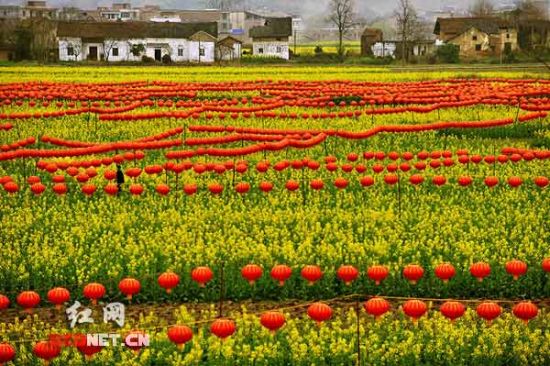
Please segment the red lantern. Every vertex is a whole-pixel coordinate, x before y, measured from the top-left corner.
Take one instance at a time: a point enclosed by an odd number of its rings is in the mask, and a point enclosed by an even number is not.
[[[451,278],[455,276],[456,272],[454,266],[451,264],[447,263],[443,263],[435,267],[434,271],[435,275],[439,278],[445,283],[447,283]]]
[[[513,307],[513,313],[516,317],[520,319],[526,324],[532,319],[538,315],[538,307],[534,304],[529,301],[525,301],[517,304]]]
[[[190,196],[196,193],[197,191],[197,185],[195,184],[185,184],[183,188],[184,191],[186,195]]]
[[[211,193],[215,195],[218,195],[222,193],[224,188],[223,187],[221,184],[217,183],[212,183],[208,185],[208,188]]]
[[[83,354],[87,360],[90,360],[93,356],[95,354],[101,351],[103,348],[102,346],[98,346],[88,345],[87,343],[87,339],[86,335],[82,334],[79,334],[75,335],[73,339],[74,339],[75,345],[79,352]]]
[[[41,182],[41,181],[40,177],[36,176],[29,176],[27,180],[28,184],[33,185]]]
[[[116,184],[109,184],[104,187],[104,189],[105,193],[112,196],[117,194],[118,192],[118,188]]]
[[[310,187],[314,190],[321,190],[324,186],[323,180],[321,179],[315,179],[310,182]]]
[[[376,320],[379,320],[381,316],[390,310],[390,303],[386,300],[379,297],[375,297],[370,299],[364,303],[364,308],[367,313],[374,316]]]
[[[44,184],[40,183],[36,183],[31,186],[31,190],[36,196],[40,195],[45,191],[46,187]]]
[[[411,176],[410,175],[409,182],[414,185],[418,185],[422,183],[423,183],[424,179],[425,178],[421,175],[416,174]]]
[[[2,365],[13,360],[15,356],[15,350],[10,344],[6,343],[0,343],[0,365]]]
[[[126,296],[128,300],[131,300],[134,295],[138,294],[141,288],[141,285],[139,281],[133,278],[125,278],[120,281],[118,286],[120,291]]]
[[[359,271],[354,266],[350,265],[342,265],[337,271],[337,275],[339,278],[341,280],[348,286],[354,281],[356,280],[359,274]]]
[[[336,188],[341,190],[342,189],[346,188],[348,185],[348,181],[345,179],[341,177],[335,179],[334,184]]]
[[[139,342],[139,339],[145,338],[146,336],[144,332],[137,330],[131,330],[124,338],[124,343],[126,347],[130,349],[136,353],[139,353],[141,349],[143,346],[142,342]]]
[[[58,310],[61,309],[62,305],[70,300],[70,292],[65,288],[61,287],[57,287],[48,291],[47,296],[48,301],[53,304],[55,305]]]
[[[308,316],[312,319],[316,321],[319,326],[325,321],[329,320],[332,316],[332,309],[329,305],[322,303],[318,302],[309,306],[307,312]]]
[[[156,192],[161,195],[164,196],[166,196],[170,191],[170,189],[168,185],[164,184],[158,184],[155,188]]]
[[[44,360],[46,365],[53,359],[59,356],[61,352],[61,349],[59,345],[53,342],[45,341],[40,341],[34,345],[33,349],[33,353],[38,357]]]
[[[372,280],[374,280],[376,285],[379,285],[381,281],[382,281],[388,276],[389,272],[387,268],[387,267],[380,265],[375,265],[368,268],[367,273],[368,277]]]
[[[367,187],[371,186],[375,183],[374,179],[370,176],[365,176],[360,179],[360,183],[363,187]]]
[[[129,190],[132,195],[137,196],[142,194],[144,190],[143,186],[139,184],[131,184]]]
[[[170,294],[174,288],[178,285],[180,281],[180,277],[176,274],[172,272],[166,272],[161,274],[158,278],[158,284],[164,289],[165,289],[168,294]]]
[[[497,304],[493,302],[483,302],[477,306],[476,311],[479,316],[486,320],[489,325],[491,324],[492,320],[496,319],[500,315],[502,311],[501,307]]]
[[[292,274],[292,270],[289,266],[285,265],[275,265],[272,269],[270,275],[271,273],[271,277],[279,283],[279,286],[283,286],[285,281],[289,279],[290,278]]]
[[[533,179],[534,182],[538,187],[543,188],[549,185],[549,180],[547,177],[539,176]]]
[[[525,262],[518,260],[514,259],[506,263],[505,267],[507,272],[513,276],[514,280],[516,280],[527,272],[527,265]]]
[[[260,318],[260,322],[262,325],[273,333],[274,333],[284,325],[286,321],[284,314],[280,312],[276,311],[269,311],[262,314]]]
[[[426,313],[427,309],[427,308],[426,304],[422,301],[414,299],[413,300],[409,300],[404,303],[403,306],[403,310],[406,315],[412,318],[413,322],[415,322]]]
[[[85,297],[91,300],[93,305],[97,305],[97,300],[103,297],[104,296],[106,291],[104,286],[102,284],[96,283],[90,283],[85,286],[83,290],[83,293]]]
[[[215,320],[210,327],[210,331],[219,338],[223,340],[232,335],[233,335],[236,329],[235,323],[231,319],[221,318]]]
[[[3,310],[9,307],[10,303],[10,301],[8,297],[4,295],[0,295],[0,310]]]
[[[523,182],[521,178],[516,176],[515,176],[508,178],[508,183],[512,188],[516,188],[520,186],[522,183]]]
[[[322,272],[320,267],[315,265],[307,265],[301,269],[301,276],[306,280],[307,280],[309,285],[311,286],[323,276],[323,272]]]
[[[473,276],[477,278],[479,282],[482,282],[484,278],[488,276],[491,272],[491,270],[490,265],[484,262],[479,262],[472,264],[470,268],[470,272]]]
[[[168,337],[170,341],[177,345],[177,347],[181,349],[188,342],[193,338],[193,334],[192,329],[187,326],[181,325],[176,325],[169,328],[167,332]]]
[[[399,182],[399,177],[395,174],[389,174],[384,177],[384,179],[385,183],[389,185],[394,185]]]
[[[289,180],[285,185],[286,189],[292,192],[297,190],[299,188],[299,184],[297,181],[293,180]]]
[[[444,176],[438,175],[439,176],[434,176],[432,179],[432,183],[435,185],[439,186],[443,186],[446,182],[446,178]]]
[[[82,191],[85,195],[90,196],[91,196],[95,193],[96,189],[96,186],[93,184],[84,184],[86,185],[82,186]]]
[[[242,277],[246,279],[249,283],[250,285],[254,285],[255,282],[261,277],[263,272],[261,267],[257,265],[253,264],[249,264],[245,266],[244,266],[241,271]]]
[[[245,182],[239,182],[235,187],[236,192],[240,194],[244,194],[248,192],[250,189],[250,184]]]
[[[550,258],[545,258],[542,262],[541,267],[542,265],[542,268],[545,272],[550,273]]]
[[[198,283],[200,287],[205,287],[205,286],[208,282],[212,280],[213,276],[213,272],[212,271],[209,267],[202,266],[196,268],[192,270],[191,274],[192,280]]]
[[[41,299],[38,293],[37,293],[33,291],[24,291],[19,294],[16,299],[17,303],[29,313],[32,313],[32,309],[38,305],[40,303]]]
[[[462,317],[465,312],[465,307],[462,303],[454,301],[448,301],[441,305],[440,310],[443,316],[444,316],[449,319],[453,322],[458,318]]]
[[[464,187],[469,186],[472,182],[473,181],[471,177],[467,176],[460,176],[458,180],[459,185]]]
[[[55,184],[52,189],[58,195],[62,195],[66,194],[68,190],[66,184],[60,183],[56,184]]]
[[[485,185],[491,188],[497,185],[499,181],[497,177],[491,176],[490,177],[486,177],[484,181]]]
[[[262,181],[259,186],[259,187],[262,192],[266,193],[270,192],[273,188],[273,184],[271,183],[272,182]]]
[[[420,280],[423,276],[424,272],[424,270],[421,266],[412,264],[404,267],[403,271],[403,275],[411,284],[415,285],[419,279]]]
[[[19,187],[15,182],[11,181],[8,182],[3,185],[3,186],[6,192],[10,193],[8,194],[13,194],[19,191]]]

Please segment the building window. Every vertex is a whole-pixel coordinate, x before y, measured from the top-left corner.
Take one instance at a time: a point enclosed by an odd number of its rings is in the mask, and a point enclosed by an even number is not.
[[[474,35],[472,38],[473,41],[477,41],[477,35]]]
[[[200,47],[199,52],[199,56],[205,56],[205,49],[204,47]]]
[[[259,48],[258,51],[259,54],[263,54],[264,53],[264,49],[263,48]]]
[[[67,47],[67,55],[70,56],[74,56],[74,48],[72,46],[68,46],[70,47]]]
[[[276,48],[276,52],[278,53],[282,53],[282,47],[281,46],[277,46]]]
[[[119,56],[119,49],[117,48],[113,48],[112,51],[112,56]]]
[[[481,44],[476,44],[475,49],[477,51],[481,51],[482,47]]]
[[[179,57],[183,57],[183,48],[178,48],[178,55]]]
[[[508,39],[510,38],[510,34],[507,33],[506,36],[507,40]]]

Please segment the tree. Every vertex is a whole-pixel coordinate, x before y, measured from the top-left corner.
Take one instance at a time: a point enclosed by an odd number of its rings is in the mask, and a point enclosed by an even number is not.
[[[407,63],[409,56],[409,42],[415,39],[419,33],[420,24],[418,20],[417,13],[410,0],[398,0],[398,5],[394,12],[397,28],[398,37],[400,38],[402,50],[402,59]]]
[[[338,31],[339,40],[338,51],[339,56],[343,57],[344,53],[343,38],[347,34],[354,24],[354,0],[330,0],[329,8],[330,14],[329,20],[337,27]]]
[[[105,40],[103,45],[104,51],[104,60],[108,62],[110,57],[111,51],[117,43],[117,41],[112,39],[107,39],[109,40]]]
[[[73,50],[73,56],[75,57],[75,61],[78,61],[78,58],[81,53],[82,49],[81,44],[80,42],[68,42],[67,45],[68,49],[70,46]]]
[[[479,17],[490,16],[494,14],[494,6],[490,0],[476,0],[469,10],[470,15]]]

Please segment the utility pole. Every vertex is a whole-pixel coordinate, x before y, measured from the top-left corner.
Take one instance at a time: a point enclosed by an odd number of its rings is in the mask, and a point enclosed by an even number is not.
[[[297,49],[297,30],[294,30],[294,55],[296,55]]]

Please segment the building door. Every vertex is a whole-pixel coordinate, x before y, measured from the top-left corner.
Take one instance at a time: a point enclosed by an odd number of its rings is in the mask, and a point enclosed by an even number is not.
[[[91,46],[90,45],[89,50],[88,58],[92,60],[97,60],[98,58],[98,51],[97,46]]]
[[[155,50],[155,60],[160,62],[161,60],[161,49],[157,48]]]

